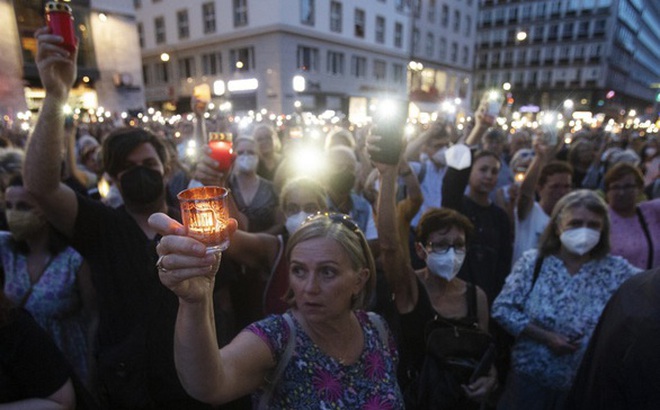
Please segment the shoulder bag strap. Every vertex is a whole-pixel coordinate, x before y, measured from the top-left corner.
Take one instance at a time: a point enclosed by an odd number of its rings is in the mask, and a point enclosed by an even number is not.
[[[296,330],[291,314],[287,312],[282,315],[289,328],[289,335],[285,349],[276,367],[271,380],[267,380],[267,385],[264,392],[259,401],[258,408],[260,410],[265,410],[269,408],[270,401],[277,385],[281,377],[293,354],[295,348]]]
[[[653,267],[654,255],[654,245],[646,221],[640,208],[636,206],[636,213],[644,233],[647,241],[648,249],[647,269],[651,269]]]
[[[375,326],[377,330],[380,339],[384,346],[389,348],[389,344],[387,332],[384,325],[382,318],[374,312],[367,312],[370,320]]]
[[[527,298],[529,296],[533,290],[536,282],[540,274],[540,271],[543,263],[544,257],[543,257],[539,255],[536,259],[534,267],[532,280],[530,289],[527,294]]]

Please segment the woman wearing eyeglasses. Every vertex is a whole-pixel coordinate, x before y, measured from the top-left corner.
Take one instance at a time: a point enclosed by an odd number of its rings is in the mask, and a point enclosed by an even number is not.
[[[453,324],[470,327],[476,327],[488,332],[488,305],[486,295],[480,288],[457,277],[466,255],[467,239],[473,229],[472,223],[464,216],[454,210],[443,208],[431,208],[423,214],[418,225],[415,248],[418,256],[426,262],[426,267],[416,272],[402,254],[408,251],[407,244],[402,244],[397,234],[396,215],[396,192],[397,166],[375,163],[381,175],[381,186],[379,194],[377,220],[383,269],[397,312],[395,322],[392,326],[396,327],[401,361],[398,371],[399,383],[405,394],[407,408],[413,409],[432,408],[434,402],[418,396],[416,380],[423,368],[426,348],[425,327],[436,315]],[[476,379],[473,383],[460,386],[453,396],[461,397],[455,402],[450,399],[442,403],[442,408],[456,408],[467,409],[478,406],[496,386],[496,369],[491,366],[487,375]]]
[[[611,237],[610,241],[612,254],[622,256],[635,266],[642,269],[649,269],[660,266],[660,199],[639,202],[644,198],[643,191],[643,176],[638,168],[626,163],[618,163],[606,173],[604,181],[606,199],[609,206],[609,214],[611,222]]]
[[[397,353],[391,335],[381,319],[362,310],[374,291],[376,277],[373,259],[364,235],[347,216],[338,214],[319,214],[306,220],[293,234],[287,243],[286,258],[289,264],[289,290],[286,295],[291,309],[282,315],[273,315],[250,325],[227,345],[218,351],[214,327],[212,290],[219,261],[218,255],[206,255],[203,244],[185,235],[183,227],[163,214],[153,214],[149,224],[164,236],[157,248],[160,258],[160,280],[180,298],[175,331],[175,363],[183,386],[190,395],[204,402],[220,404],[252,392],[256,408],[403,409],[403,402],[396,378]]]
[[[498,404],[498,409],[521,409],[528,410],[563,409],[563,405],[585,350],[602,310],[612,294],[623,282],[640,271],[624,259],[610,254],[610,223],[606,204],[595,192],[583,189],[566,194],[554,207],[550,221],[540,239],[538,250],[529,250],[517,261],[500,294],[492,305],[492,317],[516,338],[511,355],[511,367],[503,394]]]

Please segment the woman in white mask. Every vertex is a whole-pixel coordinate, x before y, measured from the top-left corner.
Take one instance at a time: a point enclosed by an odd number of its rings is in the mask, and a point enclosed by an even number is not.
[[[527,251],[517,262],[492,307],[492,317],[516,338],[512,351],[512,365],[498,409],[562,409],[567,393],[571,386],[586,347],[600,315],[610,297],[620,284],[640,271],[626,260],[610,254],[610,223],[606,204],[594,191],[578,190],[566,195],[555,205],[550,221],[539,242],[539,249]]]
[[[228,186],[231,190],[238,209],[247,218],[248,224],[247,230],[251,232],[262,232],[277,233],[281,231],[282,225],[278,221],[278,198],[272,183],[257,175],[257,169],[259,162],[257,143],[253,139],[242,137],[234,141],[233,147],[236,157],[232,173],[228,181]]]
[[[317,182],[309,178],[302,177],[289,181],[283,188],[280,195],[280,209],[286,218],[285,225],[287,233],[278,235],[267,233],[250,233],[239,229],[233,236],[228,249],[224,252],[228,257],[246,268],[266,273],[266,279],[261,300],[263,314],[276,314],[283,313],[288,308],[288,304],[284,301],[284,296],[288,288],[288,264],[283,254],[288,237],[299,228],[308,216],[327,211],[326,196],[326,190]]]
[[[404,255],[408,250],[408,244],[403,242],[397,233],[396,214],[396,182],[398,175],[398,166],[376,163],[380,176],[380,189],[378,201],[377,218],[383,271],[392,296],[390,304],[394,305],[396,313],[390,316],[390,325],[395,331],[399,348],[400,360],[398,375],[399,384],[404,392],[407,408],[422,408],[419,399],[415,396],[417,375],[422,371],[425,357],[425,326],[436,317],[455,326],[477,328],[488,331],[488,304],[484,290],[455,276],[464,262],[469,237],[473,229],[472,223],[463,215],[453,210],[444,208],[430,208],[424,212],[417,227],[415,249],[419,257],[426,262],[425,268],[415,271],[410,262]],[[490,365],[490,372],[486,366],[486,374],[472,382],[458,387],[459,405],[445,408],[466,408],[479,407],[478,402],[484,400],[496,385],[496,370]]]

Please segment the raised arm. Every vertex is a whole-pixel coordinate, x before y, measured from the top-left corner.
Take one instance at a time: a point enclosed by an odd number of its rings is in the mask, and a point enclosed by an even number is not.
[[[164,214],[160,213],[150,216],[149,225],[163,236],[157,248],[159,256],[159,274],[161,282],[178,296],[179,304],[175,327],[174,346],[174,356],[176,368],[183,387],[192,397],[207,403],[220,404],[252,392],[263,384],[268,371],[275,366],[269,347],[255,334],[248,332],[242,332],[228,345],[219,350],[217,345],[213,307],[213,292],[215,277],[220,261],[220,254],[206,254],[204,245],[190,237],[185,236],[185,228]],[[236,229],[236,222],[232,221],[229,228],[233,233]]]
[[[76,53],[72,54],[60,47],[61,37],[49,34],[48,29],[43,28],[37,31],[38,49],[36,60],[41,80],[46,92],[41,111],[33,132],[28,141],[24,169],[25,186],[39,203],[49,221],[60,231],[68,236],[72,235],[78,207],[76,196],[73,190],[60,182],[61,159],[60,154],[64,136],[64,118],[63,107],[67,100],[70,89],[76,77]]]
[[[521,184],[516,206],[517,208],[517,218],[522,221],[526,219],[533,206],[535,192],[542,169],[554,156],[554,149],[550,147],[543,141],[540,138],[535,140],[534,145],[535,155],[529,167]]]
[[[406,311],[414,299],[413,291],[414,279],[414,272],[404,256],[404,245],[401,241],[398,231],[396,208],[396,182],[398,174],[398,164],[392,165],[380,163],[374,163],[380,173],[380,187],[377,208],[377,225],[379,233],[378,237],[381,253],[383,268],[388,285],[394,295],[396,304],[400,311]]]

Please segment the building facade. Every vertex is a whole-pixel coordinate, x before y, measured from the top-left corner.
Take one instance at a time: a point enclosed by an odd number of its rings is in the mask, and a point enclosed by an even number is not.
[[[524,1],[481,0],[477,46],[476,87],[480,92],[489,89],[502,89],[503,84],[507,83],[509,102],[513,109],[518,109],[523,105],[542,110],[558,110],[568,107],[572,109],[615,114],[629,109],[646,110],[653,106],[658,90],[654,88],[660,80],[660,54],[657,49],[660,42],[660,2],[653,0],[533,0]]]
[[[79,43],[78,74],[69,103],[71,107],[86,110],[96,110],[102,105],[106,112],[119,113],[131,110],[142,110],[145,106],[137,31],[132,1],[128,0],[99,1],[89,0],[74,0],[69,3],[74,13],[74,24]],[[35,62],[37,44],[34,35],[35,30],[45,25],[43,0],[0,0],[0,47],[3,57],[0,61],[0,112],[11,117],[24,110],[37,110],[45,94],[40,82]]]
[[[477,6],[476,1],[394,0],[359,1],[355,0],[232,0],[220,1],[194,0],[183,2],[172,0],[135,0],[147,100],[150,105],[180,111],[188,110],[190,97],[196,84],[209,84],[213,90],[213,100],[219,106],[228,101],[235,112],[264,109],[277,113],[289,113],[298,108],[319,112],[326,110],[366,111],[374,100],[389,98],[439,104],[442,98],[470,98]],[[296,75],[304,78],[304,86],[293,86]]]

